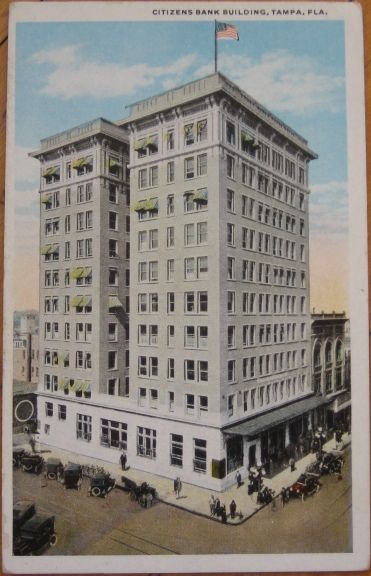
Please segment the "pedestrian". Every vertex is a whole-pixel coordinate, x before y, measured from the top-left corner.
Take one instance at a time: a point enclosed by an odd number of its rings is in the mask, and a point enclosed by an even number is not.
[[[236,508],[237,508],[236,504],[234,500],[232,500],[230,504],[230,515],[232,519],[234,519],[236,514]]]
[[[151,492],[148,492],[147,495],[146,506],[147,508],[151,508],[152,506],[153,501],[153,497]]]
[[[221,507],[219,498],[217,497],[215,500],[215,514],[216,516],[220,516],[221,514]]]
[[[176,499],[179,499],[182,488],[182,483],[180,477],[177,477],[174,481],[174,490],[176,497]]]
[[[215,512],[215,500],[214,495],[211,495],[209,500],[210,514],[212,516],[214,516]]]
[[[292,473],[295,469],[295,461],[293,457],[291,457],[289,461],[290,469]]]
[[[281,503],[283,508],[284,507],[286,503],[286,490],[283,486],[280,493]]]
[[[226,524],[227,522],[227,517],[225,504],[223,504],[221,508],[221,519],[222,523]]]
[[[30,446],[32,451],[32,453],[35,453],[36,452],[35,447],[36,443],[34,437],[31,437],[29,441]]]
[[[240,472],[241,471],[237,471],[235,478],[237,482],[237,488],[241,487],[242,485],[242,478]]]
[[[127,456],[125,451],[123,450],[120,456],[120,460],[122,469],[124,471],[126,470]]]

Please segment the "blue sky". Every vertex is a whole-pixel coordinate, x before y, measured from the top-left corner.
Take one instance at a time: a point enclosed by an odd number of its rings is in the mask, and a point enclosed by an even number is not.
[[[100,116],[115,120],[126,117],[125,106],[135,101],[213,72],[213,43],[214,21],[152,22],[118,22],[18,23],[16,34],[16,136],[18,167],[15,185],[17,191],[16,214],[20,220],[37,214],[38,163],[26,156],[28,151],[38,148],[40,139]],[[325,237],[336,246],[347,235],[347,185],[344,40],[343,22],[339,21],[247,21],[235,21],[241,41],[218,41],[220,70],[306,138],[311,148],[318,153],[319,159],[313,162],[310,169],[312,189],[311,203],[313,240]],[[30,250],[30,236],[19,239],[19,248]]]

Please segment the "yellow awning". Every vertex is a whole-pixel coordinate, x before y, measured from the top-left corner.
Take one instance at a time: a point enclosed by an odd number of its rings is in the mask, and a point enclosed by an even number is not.
[[[135,202],[133,207],[134,211],[138,212],[141,211],[145,211],[146,209],[146,200],[143,200]]]
[[[74,307],[78,307],[82,305],[81,303],[84,297],[85,296],[73,296],[71,300],[71,306]]]
[[[71,277],[75,279],[82,277],[82,276],[84,272],[84,267],[76,267],[78,268],[73,268],[71,273]]]
[[[108,164],[110,169],[111,168],[116,168],[120,167],[120,163],[117,160],[110,158]]]
[[[44,193],[46,194],[42,194],[41,199],[41,203],[42,203],[46,204],[51,202],[52,198],[52,194],[50,194]]]
[[[116,295],[110,295],[109,298],[109,310],[111,310],[119,308],[123,308],[122,304],[119,299]]]
[[[58,379],[58,389],[63,389],[68,385],[69,379],[66,377],[62,377]]]
[[[145,209],[149,211],[150,211],[158,210],[158,199],[148,199],[145,204]]]
[[[80,306],[91,306],[92,302],[92,297],[90,296],[83,296],[82,300],[80,304]]]
[[[46,178],[54,175],[59,174],[59,167],[51,167],[47,169],[46,169],[44,173],[43,172],[43,177]]]
[[[83,278],[85,278],[91,275],[92,273],[92,267],[84,267],[83,270],[83,272],[81,276]]]
[[[81,382],[81,388],[82,392],[90,392],[91,390],[91,382],[90,380],[86,380]]]
[[[194,194],[193,199],[196,202],[207,202],[208,200],[208,190],[206,189],[202,189],[204,190],[199,190]]]
[[[72,168],[74,169],[78,169],[82,167],[86,166],[92,163],[93,160],[92,157],[81,157],[83,158],[76,159],[72,164]]]
[[[46,245],[40,248],[40,253],[41,255],[45,255],[49,254],[53,252],[53,245]]]
[[[145,149],[146,145],[146,139],[141,139],[137,141],[136,141],[134,145],[134,150],[137,151]]]

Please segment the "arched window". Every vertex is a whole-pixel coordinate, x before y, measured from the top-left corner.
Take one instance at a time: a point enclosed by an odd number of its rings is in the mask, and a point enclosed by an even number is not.
[[[320,367],[321,365],[321,345],[318,341],[315,345],[313,355],[313,364],[315,368]]]
[[[341,341],[339,339],[336,344],[336,348],[335,352],[336,362],[338,363],[342,362],[343,358],[343,346]]]
[[[326,365],[328,365],[332,364],[332,343],[333,342],[329,341],[326,343],[325,352],[325,361]]]

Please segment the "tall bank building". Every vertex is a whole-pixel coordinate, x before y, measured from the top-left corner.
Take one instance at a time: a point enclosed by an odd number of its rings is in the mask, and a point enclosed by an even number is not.
[[[245,477],[249,466],[279,459],[287,448],[312,429],[315,413],[327,399],[312,390],[310,313],[309,308],[308,163],[316,157],[308,142],[219,72],[131,105],[128,117],[114,123],[99,119],[43,140],[34,157],[40,160],[40,378],[38,394],[38,418],[42,442],[119,465],[120,450],[125,449],[131,467],[221,491],[234,482],[237,469]]]

